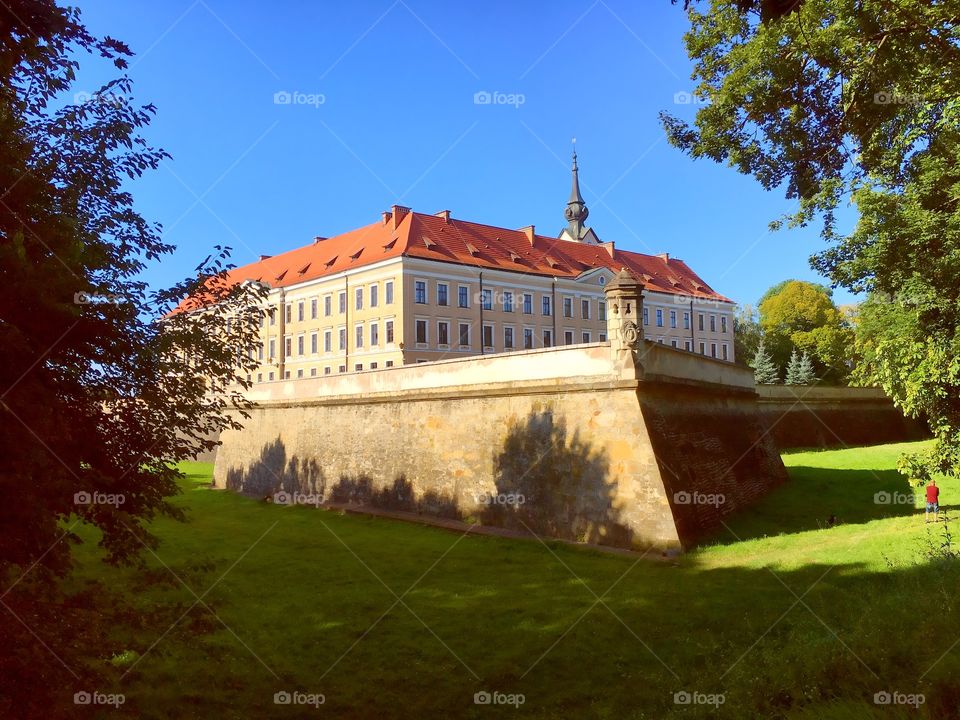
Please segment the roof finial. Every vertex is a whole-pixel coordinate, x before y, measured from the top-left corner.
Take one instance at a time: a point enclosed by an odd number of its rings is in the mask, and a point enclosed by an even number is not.
[[[572,143],[574,147],[572,157],[572,182],[571,193],[564,214],[567,221],[569,234],[578,241],[584,234],[584,223],[589,213],[580,192],[578,174],[577,156],[575,146],[577,140],[574,136]]]

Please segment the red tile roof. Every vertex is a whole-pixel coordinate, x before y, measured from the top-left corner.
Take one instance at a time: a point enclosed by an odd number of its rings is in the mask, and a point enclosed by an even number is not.
[[[625,266],[652,291],[725,302],[733,302],[716,292],[682,260],[615,249],[611,256],[612,243],[596,245],[573,242],[534,234],[533,228],[513,230],[446,217],[412,212],[407,208],[395,207],[382,221],[326,239],[318,239],[309,245],[257,261],[230,271],[228,281],[258,280],[275,287],[286,287],[399,256],[414,257],[471,266],[552,277],[575,277],[590,269],[605,267],[616,273]]]

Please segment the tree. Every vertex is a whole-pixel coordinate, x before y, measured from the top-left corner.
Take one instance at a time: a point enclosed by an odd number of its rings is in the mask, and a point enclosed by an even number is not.
[[[63,597],[58,582],[70,568],[70,545],[81,540],[72,530],[79,521],[96,527],[107,562],[136,563],[143,549],[157,545],[145,524],[158,515],[181,518],[181,512],[168,502],[182,476],[173,464],[213,445],[216,431],[238,425],[230,411],[244,412],[246,352],[257,338],[261,289],[229,283],[224,248],[198,267],[198,275],[164,291],[151,291],[139,276],[146,264],[172,252],[156,226],[137,214],[126,184],[159,165],[166,153],[149,147],[139,133],[149,123],[155,108],[133,104],[131,80],[120,76],[86,101],[57,107],[75,77],[77,51],[97,55],[122,71],[131,52],[121,41],[89,35],[75,9],[60,8],[51,0],[11,0],[0,8],[0,234],[0,409],[0,581],[3,587],[0,630],[5,646],[17,650],[0,662],[0,715],[32,716],[55,707],[72,679],[64,665],[85,676],[89,658],[104,650],[64,639],[102,637],[79,621],[79,603]],[[192,297],[175,316],[168,313],[186,296]],[[64,666],[47,652],[52,645]]]
[[[960,473],[960,285],[960,105],[960,50],[957,2],[922,0],[862,0],[854,4],[843,0],[715,0],[686,2],[692,27],[684,40],[695,67],[696,93],[711,102],[699,108],[693,125],[665,114],[661,116],[671,142],[694,158],[707,158],[727,164],[797,201],[797,210],[785,219],[794,226],[820,221],[828,247],[811,261],[835,285],[871,294],[874,318],[901,315],[894,324],[900,333],[874,322],[858,342],[864,353],[857,373],[882,387],[909,415],[926,417],[938,441],[927,461],[931,469]],[[859,216],[853,232],[841,233],[834,212],[850,200]]]
[[[786,372],[785,384],[792,385],[808,385],[813,384],[816,380],[816,376],[813,364],[806,353],[801,354],[795,348],[789,360]]]
[[[739,307],[735,315],[733,324],[734,332],[734,344],[736,361],[741,364],[749,365],[749,359],[754,357],[762,339],[762,331],[757,319],[757,315],[753,306],[746,304]]]
[[[767,352],[766,353],[765,344],[762,339],[751,364],[754,370],[755,376],[755,380],[757,384],[775,384],[780,382],[779,371]]]
[[[800,367],[800,357],[795,347],[791,354],[787,365],[784,383],[788,385],[796,385],[801,383],[798,383]]]

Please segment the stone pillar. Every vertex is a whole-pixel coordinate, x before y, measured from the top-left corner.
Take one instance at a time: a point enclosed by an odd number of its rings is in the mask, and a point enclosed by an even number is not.
[[[611,344],[612,353],[616,356],[625,351],[634,351],[643,337],[642,310],[642,301],[643,284],[624,267],[605,288],[607,308],[607,336]]]

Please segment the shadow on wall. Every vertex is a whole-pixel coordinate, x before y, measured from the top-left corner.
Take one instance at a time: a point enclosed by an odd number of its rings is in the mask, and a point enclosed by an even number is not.
[[[313,458],[287,457],[287,450],[279,438],[262,449],[258,460],[247,467],[229,468],[225,484],[228,489],[267,499],[280,491],[318,498],[321,504],[347,504],[461,519],[468,517],[487,525],[505,527],[559,538],[630,547],[633,533],[619,521],[619,513],[613,506],[615,488],[609,480],[609,461],[604,451],[595,449],[576,433],[569,438],[564,420],[556,418],[551,409],[538,409],[511,425],[501,448],[494,454],[495,492],[483,492],[460,501],[457,497],[431,488],[418,487],[401,474],[389,482],[365,474],[354,477],[342,476],[332,483]]]

